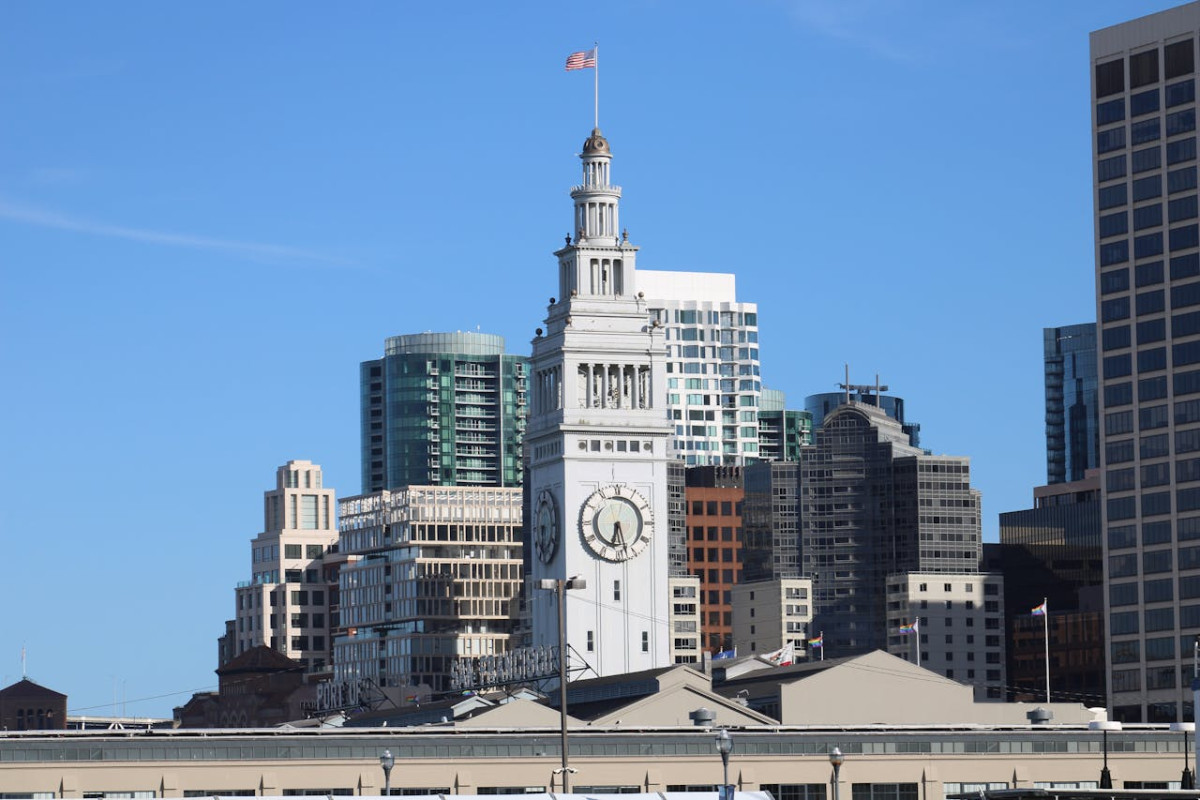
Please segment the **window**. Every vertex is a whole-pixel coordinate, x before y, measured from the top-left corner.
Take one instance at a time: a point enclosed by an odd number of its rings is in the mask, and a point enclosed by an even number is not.
[[[1165,347],[1157,347],[1138,352],[1137,363],[1139,372],[1143,373],[1158,370],[1166,369],[1166,351]]]
[[[588,630],[586,633],[586,650],[589,652],[594,652],[594,631]]]
[[[1168,137],[1188,132],[1195,131],[1196,123],[1195,109],[1190,108],[1184,110],[1168,114],[1166,118],[1166,133]]]
[[[1158,140],[1161,136],[1160,120],[1155,117],[1153,118],[1136,122],[1131,125],[1131,144],[1135,145]],[[1135,158],[1135,171],[1145,171],[1136,169],[1137,162]],[[1155,101],[1157,105],[1157,93],[1155,93]]]
[[[1196,141],[1194,136],[1168,142],[1167,147],[1167,164],[1173,164],[1194,160],[1196,157]],[[1137,163],[1135,159],[1135,168]]]
[[[1126,147],[1126,139],[1124,126],[1117,127],[1097,132],[1097,152],[1102,154]]]
[[[1124,91],[1124,59],[1116,59],[1116,60],[1096,65],[1095,70],[1095,85],[1097,99]]]
[[[1163,223],[1162,208],[1160,203],[1135,208],[1133,214],[1135,230],[1141,230],[1146,228],[1159,226]],[[1101,223],[1105,221],[1105,217],[1101,217]],[[1100,235],[1104,235],[1102,226]]]
[[[1127,376],[1131,374],[1132,370],[1132,360],[1129,354],[1125,354],[1106,356],[1103,360],[1103,375],[1105,379]]]
[[[1100,160],[1097,165],[1098,181],[1103,182],[1125,177],[1127,171],[1125,154],[1121,154]],[[1138,185],[1142,181],[1136,181],[1134,189],[1134,199],[1137,201]],[[1159,195],[1151,194],[1146,197],[1153,197]],[[1152,179],[1159,176],[1151,176]]]
[[[284,557],[288,559],[298,559],[302,557],[302,546],[298,544],[284,544]]]
[[[1166,86],[1165,91],[1165,104],[1167,108],[1195,101],[1195,87],[1193,78],[1176,83]]]
[[[1124,205],[1128,202],[1128,195],[1127,186],[1124,182],[1100,188],[1098,195],[1098,205],[1101,210],[1112,208]]]
[[[1178,192],[1196,188],[1197,186],[1197,170],[1195,166],[1191,166],[1168,172],[1167,178],[1168,192],[1173,194]]]
[[[649,652],[649,636],[648,631],[642,631],[641,636],[641,649],[643,653]]]
[[[1163,235],[1160,231],[1155,233],[1139,236],[1134,239],[1134,250],[1136,259],[1140,259],[1162,254],[1163,250]]]
[[[1157,48],[1129,56],[1129,75],[1130,89],[1136,88],[1157,82],[1159,78],[1158,50]]]
[[[1159,89],[1152,89],[1130,96],[1130,117],[1136,117],[1158,111],[1160,106]]]
[[[1193,40],[1189,39],[1184,41],[1177,42],[1164,46],[1163,53],[1164,79],[1169,80],[1193,72],[1194,68]]]
[[[1160,284],[1163,280],[1163,261],[1148,262],[1135,266],[1135,282],[1138,287]]]
[[[1128,223],[1128,215],[1124,210],[1116,213],[1111,214],[1100,217],[1099,224],[1099,235],[1103,238],[1126,234],[1129,228]]]
[[[614,580],[613,585],[613,601],[621,601],[621,586],[619,580]]]
[[[1138,343],[1145,344],[1165,340],[1166,325],[1164,319],[1140,321],[1137,325]]]
[[[1116,407],[1132,403],[1133,397],[1131,383],[1127,382],[1104,387],[1105,407]]]
[[[1200,242],[1200,226],[1194,225],[1181,226],[1183,227],[1172,228],[1169,233],[1169,243],[1172,250],[1184,249],[1197,246]]]

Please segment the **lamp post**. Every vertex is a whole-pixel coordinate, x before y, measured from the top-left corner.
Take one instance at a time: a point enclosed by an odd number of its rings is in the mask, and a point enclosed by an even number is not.
[[[723,767],[723,782],[721,791],[719,794],[719,800],[732,800],[729,782],[729,763],[730,755],[733,749],[733,741],[727,729],[722,728],[716,737],[715,744],[722,761]]]
[[[841,749],[835,746],[828,756],[833,769],[832,786],[832,800],[839,800],[839,789],[840,769],[845,759]]]
[[[561,769],[554,771],[562,774],[562,790],[564,794],[569,792],[569,775],[577,771],[569,767],[567,711],[567,670],[568,660],[566,642],[566,628],[564,603],[566,589],[586,589],[586,582],[581,576],[575,576],[565,579],[543,579],[538,582],[538,588],[555,592],[557,601],[558,642],[559,656],[559,689],[561,734]]]
[[[389,750],[385,750],[379,757],[380,764],[384,774],[384,790],[383,794],[386,796],[390,795],[390,777],[391,771],[394,765],[394,757]]]
[[[1122,724],[1118,721],[1096,720],[1089,723],[1089,729],[1102,731],[1103,735],[1103,766],[1100,779],[1099,788],[1104,789],[1109,789],[1113,788],[1111,775],[1108,765],[1108,745],[1107,743],[1109,731],[1118,731],[1122,730]]]
[[[1196,788],[1194,772],[1190,769],[1189,734],[1195,731],[1195,722],[1175,722],[1170,724],[1170,730],[1175,731],[1184,732],[1184,766],[1180,783],[1180,788],[1186,790],[1191,790]]]

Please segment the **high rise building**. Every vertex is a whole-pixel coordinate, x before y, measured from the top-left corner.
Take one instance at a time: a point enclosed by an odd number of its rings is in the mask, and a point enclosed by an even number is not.
[[[812,443],[812,414],[805,410],[787,409],[785,395],[782,391],[763,388],[760,407],[758,412],[759,442],[758,461],[798,461],[801,447]]]
[[[383,358],[364,362],[360,366],[362,492],[366,493],[412,485],[521,486],[522,477],[521,453],[526,395],[526,357],[506,354],[503,336],[470,332],[413,334],[387,338]]]
[[[1096,336],[1096,325],[1091,323],[1052,328],[1043,330],[1046,419],[1047,484],[1082,480],[1089,469],[1096,469],[1099,465],[1098,384]]]
[[[233,637],[223,650],[231,659],[261,644],[304,664],[309,672],[323,671],[330,666],[331,642],[330,603],[337,584],[327,560],[338,539],[335,490],[324,487],[321,466],[302,460],[293,460],[276,470],[276,487],[264,493],[264,529],[251,542],[251,579],[238,584],[235,592],[236,614],[225,638]]]
[[[1197,224],[1196,44],[1200,34],[1200,3],[1194,2],[1091,33],[1090,46],[1095,205],[1097,312],[1100,327],[1104,553],[1108,599],[1109,699],[1114,719],[1136,722],[1167,722],[1193,719],[1192,703],[1179,680],[1191,672],[1191,642],[1200,629],[1200,429],[1200,228]]]
[[[920,447],[920,424],[905,420],[905,403],[903,398],[855,388],[849,391],[829,392],[810,395],[805,398],[805,409],[811,416],[811,426],[814,431],[822,426],[826,416],[848,401],[877,407],[899,423],[907,436],[909,444],[913,447]]]
[[[757,304],[737,301],[734,274],[652,271],[638,271],[638,286],[654,319],[664,329],[667,343],[667,406],[674,429],[673,445],[687,465],[740,465],[759,456],[758,410],[762,391],[759,360]]]
[[[342,553],[351,560],[340,571],[341,626],[333,643],[335,682],[373,681],[380,689],[425,686],[437,693],[449,691],[455,660],[508,653],[517,619],[517,605],[522,579],[521,488],[496,487],[413,486],[342,499],[339,505]]]
[[[571,189],[574,208],[574,234],[557,253],[558,299],[549,305],[544,330],[539,327],[530,362],[531,412],[526,439],[529,461],[527,481],[532,523],[531,544],[535,549],[530,586],[565,586],[563,607],[557,607],[555,593],[534,588],[529,601],[533,645],[557,645],[560,613],[565,616],[567,645],[602,676],[666,666],[671,660],[670,606],[669,468],[673,459],[672,424],[667,413],[667,347],[661,322],[651,321],[635,264],[637,249],[618,226],[621,189],[610,182],[611,151],[607,139],[595,128],[582,146],[582,182]]]
[[[887,578],[907,572],[951,574],[978,573],[981,554],[980,493],[971,487],[969,458],[928,455],[911,445],[900,423],[873,405],[851,402],[829,413],[815,436],[815,444],[802,452],[800,466],[800,549],[804,573],[814,580],[814,629],[823,631],[827,658],[888,648]]]

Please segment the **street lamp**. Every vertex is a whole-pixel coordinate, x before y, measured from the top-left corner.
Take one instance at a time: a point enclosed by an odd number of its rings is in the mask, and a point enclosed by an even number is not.
[[[1111,775],[1108,766],[1108,731],[1122,731],[1122,724],[1118,721],[1096,720],[1089,723],[1089,730],[1101,730],[1103,734],[1103,766],[1100,779],[1099,788],[1104,789],[1109,789],[1113,788]]]
[[[1195,731],[1195,722],[1175,722],[1170,725],[1171,731],[1181,731],[1184,735],[1184,767],[1181,778],[1180,789],[1189,790],[1195,789],[1195,775],[1190,768],[1190,758],[1188,740],[1189,734]]]
[[[554,785],[554,777],[558,775],[562,775],[566,773],[573,774],[577,773],[577,769],[570,767],[562,768],[564,767],[559,767],[552,770],[551,783],[551,791],[553,791]]]
[[[839,788],[840,769],[845,759],[841,749],[835,746],[828,756],[833,769],[832,786],[832,800],[839,800]]]
[[[538,588],[556,592],[557,603],[560,695],[561,745],[561,767],[562,783],[562,793],[569,793],[569,775],[575,772],[569,765],[567,713],[567,673],[568,659],[566,643],[564,602],[566,589],[586,589],[586,582],[581,576],[574,576],[566,579],[541,579],[538,583]]]
[[[721,758],[723,766],[723,782],[719,800],[732,800],[729,781],[729,763],[730,755],[733,749],[733,741],[727,729],[722,728],[716,737],[715,744]]]
[[[385,750],[379,757],[380,764],[384,774],[384,790],[383,794],[386,796],[390,795],[390,777],[391,771],[394,765],[394,757],[389,750]]]

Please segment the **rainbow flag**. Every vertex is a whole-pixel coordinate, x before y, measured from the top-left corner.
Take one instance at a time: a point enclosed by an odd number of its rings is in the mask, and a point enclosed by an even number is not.
[[[817,637],[808,640],[808,646],[816,648],[823,647],[823,633]]]
[[[1046,616],[1047,612],[1047,601],[1043,599],[1043,602],[1037,606],[1033,608],[1030,612],[1032,616]]]
[[[914,620],[914,622],[910,624],[901,625],[898,631],[902,634],[916,633],[919,629],[919,620]]]

